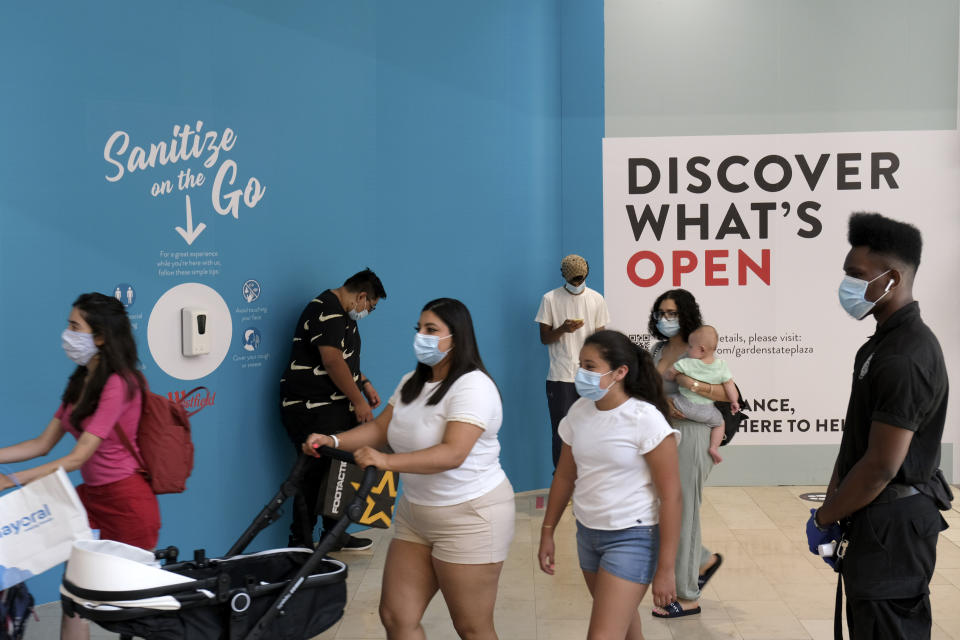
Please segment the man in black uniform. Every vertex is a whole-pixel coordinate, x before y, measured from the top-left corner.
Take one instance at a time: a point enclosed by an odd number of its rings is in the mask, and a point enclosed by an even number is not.
[[[375,309],[380,299],[387,297],[380,279],[371,270],[367,269],[350,277],[341,287],[323,292],[308,304],[299,318],[294,335],[289,364],[281,381],[281,407],[284,426],[297,452],[310,433],[334,434],[373,419],[372,410],[380,405],[379,394],[360,370],[361,341],[356,322]],[[291,527],[290,546],[312,546],[312,536],[317,517],[318,501],[330,467],[330,458],[311,458],[302,483],[302,497],[298,496]],[[373,543],[370,539],[347,536],[339,543],[343,549],[358,550],[370,547]],[[336,523],[336,519],[323,517],[323,529],[328,532]]]
[[[857,213],[850,217],[848,239],[852,247],[844,262],[845,277],[839,289],[841,303],[849,314],[858,320],[873,314],[877,323],[876,333],[857,352],[842,441],[824,504],[813,514],[807,531],[824,530],[840,522],[847,544],[839,566],[847,595],[847,615],[850,640],[870,639],[930,638],[932,622],[928,588],[935,566],[938,533],[947,526],[937,509],[947,507],[951,495],[939,469],[940,447],[947,406],[948,379],[939,341],[921,319],[918,303],[913,300],[912,287],[923,245],[917,228],[873,213]],[[836,631],[842,628],[837,610]]]

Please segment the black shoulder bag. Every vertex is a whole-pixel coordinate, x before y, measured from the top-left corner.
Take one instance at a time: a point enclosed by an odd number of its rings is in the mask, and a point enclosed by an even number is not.
[[[747,420],[749,416],[744,413],[743,408],[746,404],[739,387],[735,384],[737,391],[738,399],[741,409],[737,414],[731,414],[730,403],[726,401],[718,401],[714,403],[718,410],[719,410],[724,421],[725,434],[720,446],[724,446],[729,444],[738,431],[741,424]]]

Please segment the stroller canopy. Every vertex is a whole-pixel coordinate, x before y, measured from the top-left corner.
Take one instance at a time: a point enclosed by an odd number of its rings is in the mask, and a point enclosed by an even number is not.
[[[69,583],[90,591],[109,593],[135,592],[190,583],[196,580],[162,569],[153,553],[127,544],[109,540],[85,540],[74,542],[64,577]],[[60,593],[89,608],[143,607],[161,610],[174,610],[180,608],[180,602],[174,597],[167,595],[135,599],[118,598],[111,600],[97,600],[78,596],[61,585]]]

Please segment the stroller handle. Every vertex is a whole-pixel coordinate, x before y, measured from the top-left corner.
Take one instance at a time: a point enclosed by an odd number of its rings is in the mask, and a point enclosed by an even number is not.
[[[288,581],[288,585],[271,606],[244,637],[244,640],[260,640],[266,636],[266,630],[273,620],[282,614],[287,601],[296,593],[306,577],[310,576],[326,554],[333,549],[337,542],[346,531],[350,521],[359,523],[365,510],[367,498],[378,476],[378,468],[369,465],[364,470],[361,482],[350,503],[345,510],[346,517],[341,517],[332,530],[327,533],[315,549],[313,554],[300,569],[295,576]],[[349,463],[355,463],[353,454],[342,450],[325,447],[319,447],[318,452],[326,456]],[[298,461],[298,468],[308,456],[303,453]]]
[[[350,452],[325,446],[321,446],[316,450],[321,454],[334,459],[353,464],[355,464],[354,455]]]
[[[259,532],[278,518],[281,506],[287,499],[296,495],[300,489],[307,466],[314,457],[302,452],[289,476],[276,494],[228,551],[226,555],[231,556],[242,553]],[[377,478],[377,468],[367,466],[357,493],[361,500],[353,500],[346,510],[348,517],[355,522],[360,520],[364,512],[365,501]],[[355,461],[352,453],[328,447],[321,447],[317,451],[320,455],[351,463]],[[174,555],[173,562],[177,561]],[[168,557],[168,563],[172,560]]]

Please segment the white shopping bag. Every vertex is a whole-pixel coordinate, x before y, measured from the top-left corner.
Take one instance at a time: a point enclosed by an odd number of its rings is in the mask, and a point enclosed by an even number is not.
[[[55,472],[25,485],[0,497],[0,589],[5,589],[68,560],[74,540],[91,540],[93,536],[89,527],[87,515],[76,492],[62,467]]]

